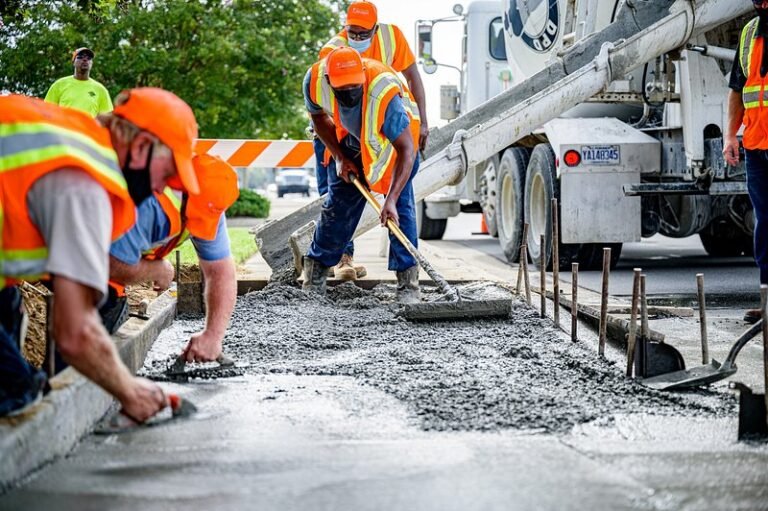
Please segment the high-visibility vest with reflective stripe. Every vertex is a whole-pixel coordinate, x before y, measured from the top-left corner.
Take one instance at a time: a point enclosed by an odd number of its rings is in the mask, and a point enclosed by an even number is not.
[[[186,229],[182,220],[182,201],[177,192],[166,186],[163,194],[154,194],[170,223],[169,232],[165,239],[156,246],[144,252],[141,257],[151,260],[158,260],[163,258],[189,238],[189,231]]]
[[[768,92],[766,88],[768,77],[760,77],[760,71],[763,53],[764,37],[760,36],[758,28],[760,18],[754,18],[744,28],[741,33],[739,61],[746,80],[742,93],[742,99],[745,111],[743,122],[745,126],[742,143],[746,149],[768,149]]]
[[[387,108],[390,102],[396,97],[400,97],[410,120],[409,127],[414,145],[414,150],[418,145],[420,125],[419,110],[406,85],[402,83],[391,68],[377,61],[370,59],[362,59],[366,77],[363,95],[361,137],[361,151],[365,177],[372,191],[387,194],[396,160],[396,151],[393,145],[382,132]],[[324,78],[326,61],[322,60],[313,65],[310,72],[310,99],[328,114],[334,117],[338,140],[342,140],[348,132],[342,127],[337,104],[331,88]]]
[[[37,280],[43,277],[48,254],[45,242],[37,228],[31,221],[27,205],[27,193],[37,180],[48,173],[63,169],[78,169],[85,172],[102,186],[109,195],[112,211],[112,240],[117,239],[130,229],[135,220],[135,207],[130,197],[112,145],[109,132],[88,115],[78,111],[46,103],[39,99],[16,95],[0,97],[0,230],[0,288],[26,280]],[[94,215],[105,214],[94,211]]]
[[[378,27],[377,33],[370,46],[365,52],[361,53],[361,57],[373,59],[386,64],[392,67],[396,53],[396,36],[392,25],[380,23]],[[321,48],[319,55],[321,59],[326,57],[329,52],[338,47],[343,47],[348,46],[348,37],[346,29],[344,29]]]

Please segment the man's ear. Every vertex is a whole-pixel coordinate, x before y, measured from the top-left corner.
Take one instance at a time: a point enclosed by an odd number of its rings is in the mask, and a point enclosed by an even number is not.
[[[136,136],[129,146],[129,150],[131,158],[131,161],[136,168],[145,168],[147,165],[147,159],[149,155],[150,149],[155,142],[154,137],[145,131],[140,131]]]

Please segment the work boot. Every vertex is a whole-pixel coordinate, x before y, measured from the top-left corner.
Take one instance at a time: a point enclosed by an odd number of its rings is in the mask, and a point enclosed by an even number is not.
[[[339,263],[333,268],[335,278],[344,281],[353,281],[357,278],[357,274],[353,264],[352,256],[347,254],[343,254]]]
[[[329,267],[324,266],[319,262],[308,257],[304,257],[303,262],[303,281],[302,290],[306,292],[312,291],[325,296],[326,288],[326,281],[329,270]]]
[[[419,267],[415,265],[401,272],[396,272],[397,282],[397,287],[396,298],[399,303],[408,304],[420,303],[420,293],[418,277],[419,277]]]
[[[761,318],[761,309],[750,309],[745,312],[743,320],[748,323],[751,324],[757,323]]]
[[[352,264],[355,271],[356,276],[357,280],[366,276],[367,276],[367,269],[362,265],[355,265],[353,261],[350,256],[350,264]],[[331,267],[329,271],[329,278],[335,278],[335,268]]]

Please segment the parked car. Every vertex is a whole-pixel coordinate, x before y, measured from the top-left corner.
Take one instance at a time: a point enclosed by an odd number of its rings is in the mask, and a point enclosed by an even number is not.
[[[310,179],[308,174],[305,170],[297,169],[282,170],[276,177],[277,191],[278,197],[282,197],[288,193],[300,193],[306,197],[310,197]]]

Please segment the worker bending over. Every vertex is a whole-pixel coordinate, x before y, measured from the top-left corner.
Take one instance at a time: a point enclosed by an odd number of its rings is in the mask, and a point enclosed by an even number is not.
[[[423,150],[427,141],[428,131],[426,116],[426,105],[424,89],[415,58],[400,28],[392,24],[378,23],[377,9],[373,3],[366,1],[355,1],[350,4],[347,13],[346,24],[343,30],[322,47],[318,58],[323,59],[335,48],[349,46],[360,53],[361,57],[376,60],[387,65],[397,72],[402,73],[417,105],[421,122],[419,136],[419,147]],[[319,195],[324,195],[328,190],[328,174],[336,172],[335,162],[320,139],[315,135],[314,142],[316,161],[316,176]],[[353,265],[354,244],[351,240],[343,254],[339,263],[333,270],[335,277],[341,280],[354,280],[367,274],[365,267]]]
[[[419,162],[416,150],[420,124],[418,110],[407,88],[397,77],[391,68],[375,60],[361,58],[358,52],[348,47],[339,47],[330,52],[326,58],[314,64],[307,73],[304,83],[305,102],[318,135],[336,160],[337,174],[328,174],[329,189],[314,237],[304,261],[304,289],[324,293],[329,268],[337,264],[353,235],[366,204],[365,199],[350,181],[349,174],[354,174],[373,191],[386,194],[380,219],[383,226],[391,218],[416,247],[417,243],[416,213],[412,181],[418,170]],[[397,273],[397,299],[402,302],[411,303],[419,300],[418,273],[417,262],[395,237],[390,234],[389,269]]]
[[[99,118],[100,123],[84,113],[18,95],[0,97],[0,160],[6,162],[0,175],[0,205],[2,209],[2,243],[0,257],[0,416],[19,411],[38,398],[46,379],[23,358],[19,349],[22,319],[21,299],[16,284],[51,277],[54,291],[53,338],[65,361],[120,401],[125,414],[142,423],[167,405],[169,401],[158,384],[132,375],[121,360],[113,342],[102,325],[96,307],[107,293],[109,245],[132,227],[135,220],[135,205],[169,185],[195,194],[200,192],[191,161],[197,125],[190,106],[168,91],[152,88],[138,88],[119,94],[114,111]]]
[[[223,339],[235,305],[237,292],[235,266],[231,253],[224,212],[235,202],[239,194],[237,176],[233,168],[218,157],[207,155],[197,155],[192,159],[201,191],[197,196],[183,195],[167,187],[162,194],[156,193],[139,205],[137,224],[124,236],[112,244],[110,251],[110,285],[116,298],[110,309],[119,310],[126,307],[123,286],[147,281],[154,282],[156,291],[163,291],[169,287],[174,274],[172,265],[163,258],[190,238],[197,253],[205,284],[206,322],[204,330],[192,336],[183,353],[187,362],[215,361],[221,353]],[[102,316],[119,317],[102,308]]]

